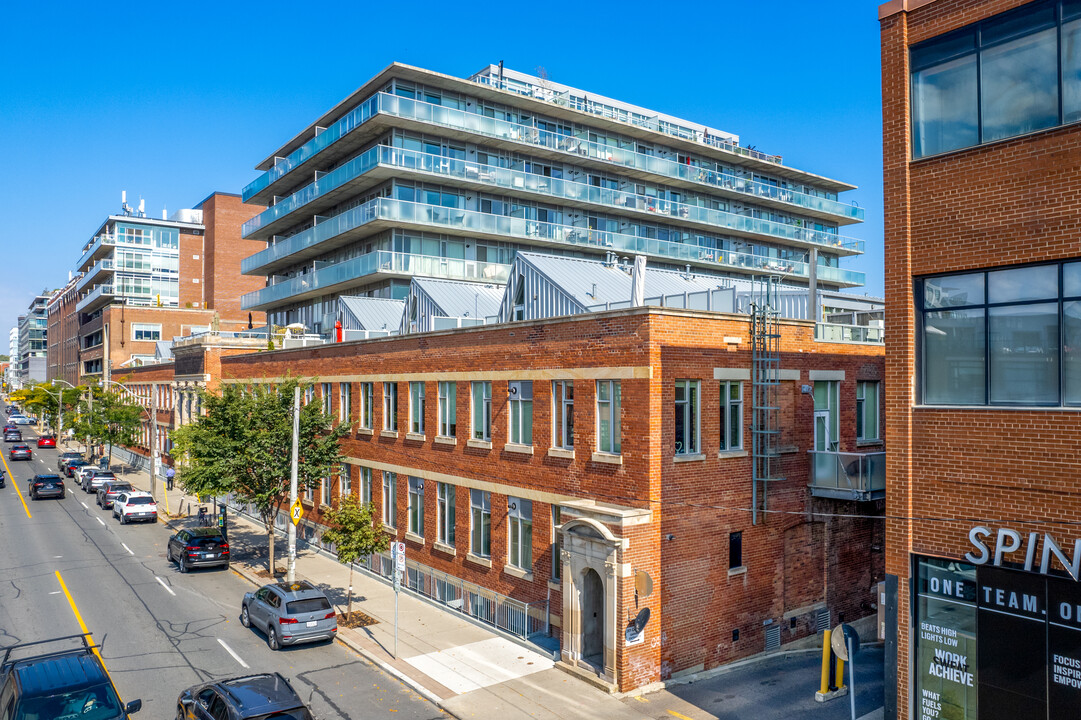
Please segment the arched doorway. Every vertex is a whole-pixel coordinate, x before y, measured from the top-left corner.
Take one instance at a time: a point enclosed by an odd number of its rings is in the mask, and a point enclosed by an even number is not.
[[[581,600],[582,636],[581,644],[583,660],[597,668],[603,670],[604,666],[604,640],[603,635],[605,626],[604,609],[604,586],[598,573],[590,567],[583,572]]]

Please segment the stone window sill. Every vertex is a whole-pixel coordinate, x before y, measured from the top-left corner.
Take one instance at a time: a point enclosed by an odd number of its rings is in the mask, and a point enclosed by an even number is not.
[[[884,440],[880,439],[874,439],[872,440],[857,440],[856,445],[858,447],[876,446],[880,446],[884,445]]]
[[[701,453],[695,453],[691,454],[678,454],[674,456],[673,461],[677,463],[686,462],[702,461],[706,459],[705,455]]]
[[[414,433],[410,432],[406,434],[405,439],[408,441],[424,442],[426,439],[426,435],[422,433]]]
[[[557,580],[548,580],[547,585],[548,589],[554,591],[562,591],[562,583]]]
[[[507,452],[529,455],[534,455],[534,450],[533,446],[514,443],[506,443],[503,449]]]
[[[423,546],[425,543],[425,539],[421,536],[415,534],[415,533],[407,531],[404,536],[406,540]]]
[[[399,432],[395,430],[381,430],[379,437],[384,438],[382,437],[391,438],[399,438]]]
[[[382,523],[382,529],[386,532],[394,536],[398,535],[397,534],[397,529],[393,526],[389,525],[385,523]]]
[[[485,558],[477,556],[472,553],[467,553],[466,560],[470,562],[490,569],[492,566],[492,562],[490,558]]]
[[[491,441],[475,439],[467,439],[467,446],[473,448],[492,450],[492,445]]]
[[[452,556],[456,556],[456,549],[449,545],[437,541],[433,543],[433,549],[442,553]]]
[[[732,450],[728,451],[719,451],[717,455],[718,458],[727,458],[725,459],[749,457],[748,451],[744,450]]]
[[[360,428],[356,431],[358,436],[374,436],[374,431],[370,428]]]
[[[517,578],[532,582],[533,578],[532,572],[507,564],[504,568],[504,573]]]
[[[747,570],[747,566],[740,566],[735,568],[730,568],[728,571],[728,576],[732,577],[737,575],[746,574]]]
[[[433,439],[435,444],[439,444],[453,446],[457,445],[457,437],[437,436]]]
[[[552,447],[548,449],[547,454],[550,457],[573,460],[575,457],[575,453],[573,449],[569,449]]]
[[[593,462],[604,463],[608,464],[621,465],[623,464],[623,456],[615,454],[603,452],[593,452],[591,458]]]

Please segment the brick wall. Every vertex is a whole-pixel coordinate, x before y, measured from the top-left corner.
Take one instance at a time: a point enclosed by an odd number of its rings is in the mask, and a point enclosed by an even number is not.
[[[205,295],[209,308],[216,310],[223,319],[242,319],[246,322],[248,311],[241,311],[240,298],[243,294],[257,290],[265,286],[265,278],[242,275],[240,271],[241,259],[254,254],[265,247],[265,243],[246,240],[241,237],[241,227],[244,222],[265,209],[263,206],[243,204],[239,196],[225,193],[214,193],[201,204],[205,229],[205,267],[204,271]],[[265,324],[265,312],[253,312],[253,326],[259,327]]]
[[[179,308],[200,309],[205,307],[206,300],[204,275],[206,262],[205,258],[206,250],[205,236],[202,231],[197,234],[180,232],[179,237]]]

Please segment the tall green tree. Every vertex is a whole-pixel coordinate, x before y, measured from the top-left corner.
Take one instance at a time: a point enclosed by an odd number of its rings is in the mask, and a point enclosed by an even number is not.
[[[348,601],[347,620],[351,620],[352,610],[353,563],[357,560],[385,550],[389,547],[390,537],[381,527],[376,527],[374,519],[374,510],[371,504],[363,504],[356,495],[351,494],[340,499],[337,506],[324,514],[325,521],[330,527],[323,535],[323,540],[335,544],[339,561],[349,565],[350,573],[347,595]]]
[[[78,403],[81,392],[86,388],[70,388],[60,385],[53,385],[49,383],[37,383],[11,393],[11,400],[26,411],[38,416],[41,421],[48,419],[54,428],[58,426],[58,408],[62,406],[64,410],[65,425],[69,427],[74,418],[71,411]]]
[[[143,406],[132,400],[130,395],[108,388],[90,387],[79,403],[79,409],[74,425],[76,434],[87,439],[92,444],[108,444],[110,465],[113,445],[125,446],[134,444],[138,430],[147,411]]]
[[[173,456],[180,464],[180,485],[187,492],[204,496],[233,494],[238,500],[255,505],[265,526],[268,539],[268,570],[275,573],[274,540],[274,520],[289,498],[293,395],[299,381],[289,378],[276,386],[260,383],[248,388],[227,384],[220,394],[202,393],[203,416],[173,432]],[[330,478],[341,459],[340,441],[349,431],[349,424],[335,425],[333,417],[323,413],[318,402],[301,406],[298,448],[298,491],[315,488],[323,478]]]

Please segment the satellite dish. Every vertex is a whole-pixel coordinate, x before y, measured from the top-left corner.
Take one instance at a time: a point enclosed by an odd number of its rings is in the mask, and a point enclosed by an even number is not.
[[[650,618],[651,613],[648,607],[641,610],[633,621],[633,626],[636,633],[642,633]]]
[[[635,570],[635,591],[638,596],[643,597],[648,597],[652,594],[653,588],[653,582],[649,573],[643,570]]]

